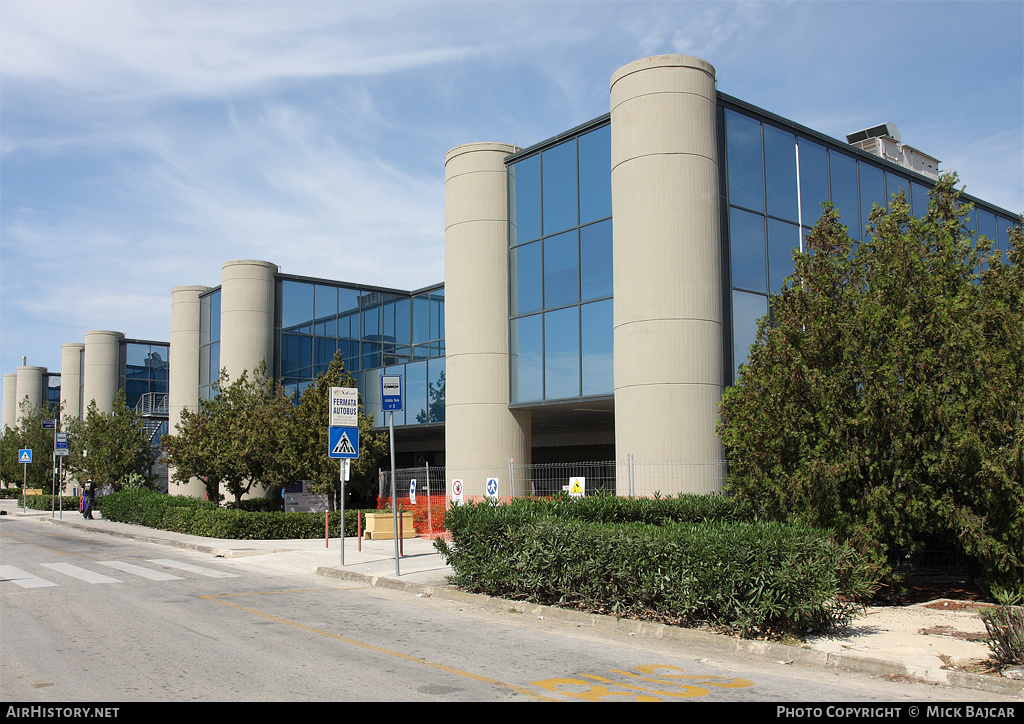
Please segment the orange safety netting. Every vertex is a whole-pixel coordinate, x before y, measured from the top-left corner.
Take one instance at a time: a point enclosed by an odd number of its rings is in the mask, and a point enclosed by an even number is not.
[[[418,537],[426,538],[447,537],[447,532],[444,526],[444,516],[448,502],[447,495],[428,495],[420,494],[416,496],[416,501],[413,505],[407,496],[398,496],[399,509],[403,511],[412,510],[414,526]],[[383,509],[389,507],[391,503],[391,497],[378,496],[377,509]]]

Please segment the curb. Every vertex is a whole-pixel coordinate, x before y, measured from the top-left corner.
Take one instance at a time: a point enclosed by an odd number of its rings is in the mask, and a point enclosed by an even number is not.
[[[554,621],[614,631],[643,637],[681,642],[727,653],[736,653],[772,659],[783,665],[797,664],[904,679],[922,684],[943,685],[1012,696],[1024,696],[1024,684],[1007,679],[947,670],[932,671],[854,654],[827,653],[776,642],[751,640],[657,623],[615,618],[611,616],[511,600],[452,589],[401,581],[385,577],[327,567],[317,567],[313,573],[324,577],[363,582],[370,586],[397,590],[467,603],[494,610],[508,611],[512,609]]]

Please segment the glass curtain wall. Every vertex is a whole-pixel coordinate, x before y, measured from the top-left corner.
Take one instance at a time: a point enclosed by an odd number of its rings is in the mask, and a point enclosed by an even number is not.
[[[822,214],[822,202],[832,201],[854,241],[867,240],[865,229],[873,204],[886,204],[893,194],[905,190],[914,215],[922,216],[926,211],[933,182],[910,172],[903,173],[881,162],[875,163],[836,143],[831,143],[744,108],[719,103],[720,137],[725,138],[728,252],[732,314],[732,345],[733,375],[747,359],[750,345],[755,341],[757,320],[769,312],[769,295],[780,291],[784,279],[793,273],[793,252],[802,248],[804,238]],[[1007,230],[1014,220],[976,202],[972,230],[987,235],[1000,249],[1007,249]]]
[[[219,289],[200,297],[200,344],[199,399],[210,399],[212,395],[212,386],[218,381],[220,366],[220,357],[221,293]]]
[[[395,425],[444,422],[444,292],[441,286],[414,293],[372,289],[317,280],[281,279],[279,283],[280,317],[280,378],[287,393],[296,393],[296,401],[317,376],[326,371],[336,352],[340,351],[347,371],[356,379],[368,414],[373,414],[376,426],[387,424],[380,408],[379,377],[384,372],[402,374],[406,384],[405,411],[395,416]]]
[[[169,343],[155,343],[127,340],[122,347],[124,358],[124,374],[123,385],[126,395],[126,404],[129,409],[134,409],[144,394],[151,393],[167,394],[169,374]]]
[[[512,404],[613,395],[611,180],[610,125],[606,123],[509,163],[510,378]]]

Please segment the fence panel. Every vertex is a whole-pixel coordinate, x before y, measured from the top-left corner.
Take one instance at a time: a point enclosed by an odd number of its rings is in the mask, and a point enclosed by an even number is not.
[[[603,491],[630,497],[673,496],[679,493],[702,494],[722,491],[727,467],[726,461],[699,462],[680,462],[636,461],[629,457],[625,460],[521,465],[514,464],[452,469],[435,466],[396,469],[396,496],[403,509],[413,509],[418,534],[432,536],[442,533],[444,511],[450,503],[451,492],[448,488],[448,477],[483,481],[493,477],[498,480],[496,497],[548,497],[567,490],[574,479],[580,479],[585,496]],[[380,470],[378,507],[384,507],[391,502],[390,471]],[[412,483],[415,479],[416,503],[411,502]]]

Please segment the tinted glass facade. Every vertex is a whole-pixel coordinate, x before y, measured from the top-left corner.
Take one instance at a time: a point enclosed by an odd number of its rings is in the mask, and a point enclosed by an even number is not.
[[[603,118],[509,158],[510,398],[513,406],[613,394],[611,166],[609,119]],[[718,105],[723,234],[729,329],[726,336],[727,379],[731,382],[755,338],[757,321],[769,312],[769,298],[793,272],[793,251],[802,249],[803,239],[820,217],[824,201],[833,202],[854,240],[865,240],[865,227],[874,204],[886,204],[891,195],[905,190],[915,216],[925,214],[933,181],[720,94]],[[972,229],[1005,250],[1013,217],[974,198]]]
[[[209,399],[211,394],[211,387],[218,379],[220,367],[220,357],[221,293],[219,289],[200,297],[200,349],[199,372],[199,399]]]
[[[168,394],[169,372],[169,343],[163,343],[127,340],[122,347],[124,376],[123,385],[126,395],[126,404],[129,409],[135,409],[142,396],[148,393]]]
[[[395,425],[412,425],[443,422],[445,381],[444,342],[444,289],[440,286],[412,293],[296,278],[283,278],[278,281],[280,368],[277,373],[287,392],[299,396],[328,366],[339,349],[346,368],[356,380],[363,398],[367,414],[373,414],[376,426],[387,424],[380,404],[379,378],[382,373],[401,374],[405,383],[405,410],[395,413]]]
[[[510,401],[515,404],[613,395],[611,177],[610,125],[605,118],[540,149],[525,152],[508,163],[510,229],[509,240],[511,375]]]
[[[384,372],[402,374],[405,381],[405,410],[395,415],[395,425],[414,425],[443,422],[445,394],[444,291],[441,285],[412,293],[295,277],[280,276],[276,281],[277,307],[275,376],[298,402],[304,390],[326,371],[336,352],[340,351],[347,371],[356,379],[368,414],[373,414],[376,426],[386,425],[380,404],[379,376]],[[209,398],[220,369],[220,292],[219,288],[200,298],[200,398]]]
[[[803,239],[820,217],[823,202],[832,201],[854,240],[865,240],[867,220],[875,203],[885,206],[892,195],[904,190],[915,216],[925,215],[933,183],[925,177],[906,171],[730,99],[719,96],[719,138],[724,140],[725,175],[723,182],[726,216],[724,224],[729,275],[732,333],[732,374],[746,361],[750,345],[755,341],[757,320],[768,312],[769,295],[780,291],[784,279],[793,273],[792,251],[802,248]],[[1003,250],[1007,249],[1007,229],[1015,224],[1013,219],[976,200],[972,221],[973,231],[984,234]]]

